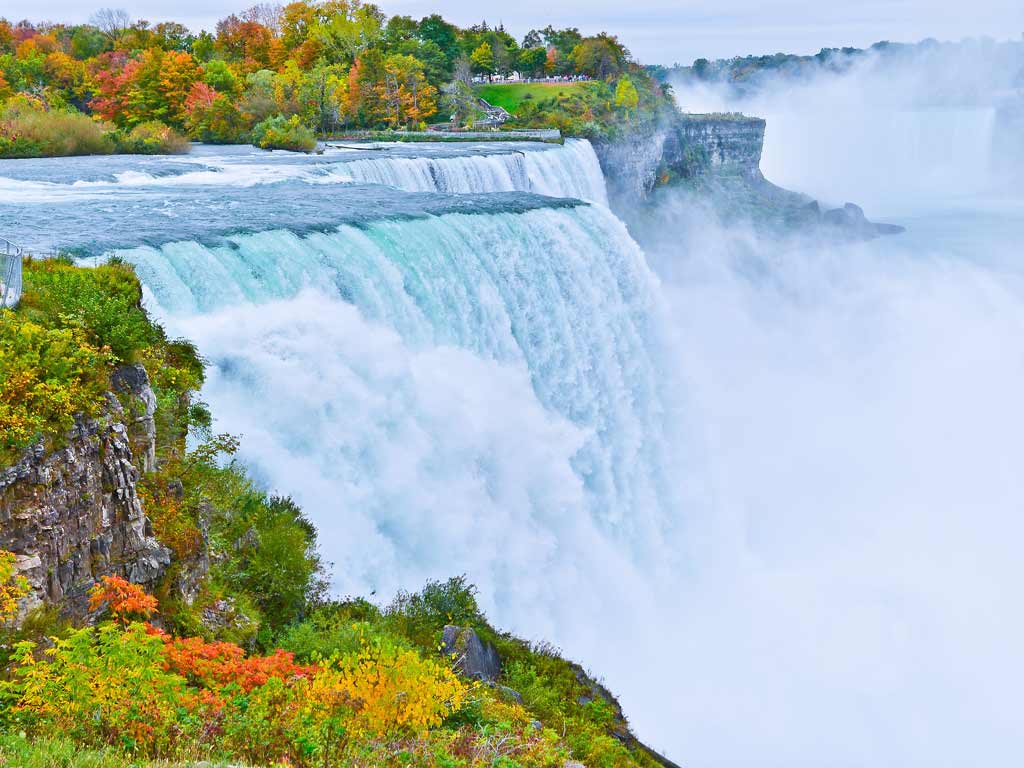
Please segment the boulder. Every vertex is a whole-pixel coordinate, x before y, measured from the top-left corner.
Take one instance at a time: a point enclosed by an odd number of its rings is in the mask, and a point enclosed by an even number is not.
[[[467,677],[487,682],[496,682],[501,671],[501,662],[496,650],[493,646],[482,641],[473,629],[448,625],[443,628],[441,651],[446,657],[453,658],[458,671]]]

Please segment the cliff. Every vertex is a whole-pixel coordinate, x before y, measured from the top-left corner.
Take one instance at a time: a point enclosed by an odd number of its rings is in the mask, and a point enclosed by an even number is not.
[[[859,207],[848,202],[842,208],[826,209],[810,197],[778,187],[765,179],[760,168],[766,124],[764,119],[736,114],[676,114],[638,125],[632,132],[612,140],[594,142],[606,178],[611,206],[643,242],[642,232],[653,228],[663,232],[666,224],[661,204],[670,196],[675,200],[681,195],[710,208],[724,221],[743,220],[756,226],[782,230],[810,230],[829,237],[862,239],[904,231],[899,226],[870,223]]]
[[[639,125],[634,131],[613,140],[595,142],[595,148],[606,177],[613,206],[629,206],[648,199],[657,188],[681,180],[694,180],[713,175],[726,176],[752,181],[762,179],[759,167],[766,122],[760,118],[729,114],[715,115],[698,115],[678,113],[672,117]]]
[[[153,590],[170,564],[170,551],[156,539],[140,499],[137,486],[142,469],[153,467],[155,446],[155,398],[143,366],[123,366],[115,370],[101,415],[96,418],[78,417],[72,430],[62,438],[60,447],[48,449],[42,442],[30,448],[20,461],[0,471],[0,549],[16,553],[18,571],[27,578],[32,590],[22,607],[23,613],[40,604],[55,605],[64,616],[81,620],[88,614],[88,592],[101,576],[118,575]]]

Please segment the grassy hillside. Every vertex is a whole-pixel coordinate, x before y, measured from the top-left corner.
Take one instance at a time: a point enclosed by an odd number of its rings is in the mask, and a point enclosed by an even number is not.
[[[474,92],[494,106],[502,107],[514,115],[523,101],[545,99],[559,96],[563,96],[584,85],[584,82],[562,82],[560,83],[522,83],[488,84],[475,87]]]

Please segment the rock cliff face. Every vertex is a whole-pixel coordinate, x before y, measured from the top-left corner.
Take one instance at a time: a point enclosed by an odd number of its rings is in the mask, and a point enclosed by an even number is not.
[[[760,165],[766,124],[762,118],[730,115],[682,115],[667,136],[662,159],[667,171],[686,178],[693,178],[708,174],[729,175],[755,180],[761,179]]]
[[[673,230],[675,214],[671,205],[665,211],[659,204],[667,199],[674,203],[685,197],[711,207],[724,222],[739,219],[778,231],[804,231],[832,239],[866,239],[904,231],[901,226],[870,223],[860,208],[850,203],[838,209],[826,210],[804,195],[773,185],[759,171],[766,125],[763,119],[735,114],[678,114],[638,128],[634,133],[614,140],[594,143],[607,182],[610,204],[642,245],[649,245],[651,231],[659,237]]]
[[[627,136],[610,141],[596,142],[595,147],[608,183],[610,198],[614,206],[625,206],[646,200],[657,187],[676,179],[695,179],[710,175],[723,175],[752,180],[762,179],[759,168],[766,122],[761,118],[732,115],[700,115],[678,114],[671,118],[646,126]]]
[[[57,606],[64,615],[80,619],[87,615],[88,592],[99,577],[116,574],[152,589],[170,565],[170,551],[156,540],[137,491],[141,465],[151,469],[155,455],[154,396],[143,368],[133,366],[117,370],[111,384],[122,396],[127,406],[110,392],[100,418],[78,420],[61,447],[49,450],[38,444],[14,465],[0,470],[0,548],[16,553],[18,570],[28,579],[33,589],[23,611],[43,603]]]

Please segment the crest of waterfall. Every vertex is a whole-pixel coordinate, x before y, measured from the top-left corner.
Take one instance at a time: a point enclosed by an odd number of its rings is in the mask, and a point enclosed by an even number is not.
[[[598,159],[590,142],[571,138],[561,147],[448,157],[373,157],[340,163],[334,166],[333,176],[360,182],[382,184],[413,192],[437,192],[457,194],[515,191],[532,192],[552,197],[581,199],[608,207],[605,181]]]

